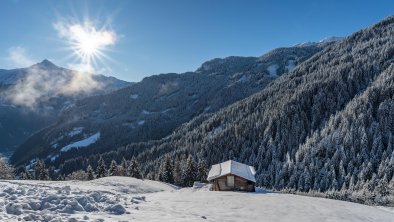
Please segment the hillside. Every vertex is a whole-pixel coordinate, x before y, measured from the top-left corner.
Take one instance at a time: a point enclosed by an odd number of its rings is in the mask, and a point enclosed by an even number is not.
[[[64,111],[56,123],[32,136],[18,148],[11,160],[17,165],[27,162],[38,157],[54,161],[54,164],[59,164],[72,157],[108,151],[132,142],[139,142],[160,139],[170,134],[180,125],[201,114],[213,113],[224,107],[249,96],[259,91],[279,76],[293,69],[293,68],[330,44],[331,43],[317,43],[310,45],[276,49],[260,57],[229,57],[222,59],[214,59],[203,64],[194,72],[179,74],[172,73],[153,76],[145,78],[140,82],[136,83],[131,86],[112,93],[87,98],[77,101],[74,106]],[[97,138],[94,140],[89,139],[95,134]],[[90,143],[84,143],[84,141],[95,141]],[[83,146],[78,145],[82,140]]]
[[[58,182],[36,181],[0,181],[0,188],[4,191],[0,196],[0,220],[12,221],[25,220],[48,221],[52,220],[73,221],[133,221],[244,221],[251,221],[255,220],[264,221],[330,221],[342,222],[359,221],[371,221],[390,222],[394,216],[394,211],[389,208],[380,208],[340,201],[277,193],[270,193],[260,190],[256,193],[228,192],[215,192],[204,189],[195,189],[191,188],[177,189],[160,182],[123,177],[108,177],[90,181],[66,181]]]
[[[389,191],[388,182],[394,183],[393,174],[394,155],[392,146],[394,130],[392,120],[394,115],[392,107],[394,92],[392,63],[394,55],[394,17],[390,17],[366,29],[360,31],[326,48],[295,68],[292,72],[277,79],[260,92],[228,107],[210,116],[201,116],[182,126],[170,136],[161,140],[144,143],[134,143],[103,155],[106,160],[114,159],[138,157],[144,167],[146,175],[156,179],[164,157],[169,156],[175,165],[181,164],[190,153],[196,160],[205,160],[208,165],[230,159],[234,159],[254,166],[257,170],[257,183],[266,187],[307,192],[311,190],[323,192],[330,191],[333,197],[353,200],[358,202],[388,204],[387,195],[394,195]],[[86,160],[82,158],[68,161],[62,168],[67,170],[79,164],[96,164],[98,156],[92,156]]]
[[[73,105],[76,100],[89,96],[108,93],[128,86],[130,83],[111,77],[101,75],[81,74],[75,71],[56,66],[48,60],[45,60],[30,67],[8,70],[0,70],[0,153],[11,153],[26,139],[34,133],[54,123],[59,113],[64,109]]]

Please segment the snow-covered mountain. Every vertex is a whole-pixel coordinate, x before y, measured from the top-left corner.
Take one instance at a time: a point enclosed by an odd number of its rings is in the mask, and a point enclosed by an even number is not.
[[[11,69],[11,70],[0,69],[0,87],[4,87],[16,85],[21,82],[29,81],[28,77],[34,74],[38,76],[43,75],[48,73],[48,76],[45,76],[46,80],[53,78],[59,81],[65,81],[65,83],[75,77],[76,74],[80,74],[80,72],[64,68],[57,66],[50,61],[45,59],[39,63],[38,63],[26,68]],[[121,80],[115,78],[111,76],[95,75],[87,73],[83,73],[80,75],[85,75],[92,76],[92,81],[97,81],[101,83],[102,87],[96,89],[92,94],[97,93],[102,91],[109,92],[129,86],[131,83]]]
[[[343,39],[343,37],[342,37],[330,36],[332,37],[327,37],[319,41],[319,43],[326,43],[335,42],[339,41]]]
[[[64,160],[85,151],[91,153],[107,151],[129,143],[160,139],[170,134],[180,125],[199,115],[211,113],[258,92],[279,76],[291,70],[296,66],[327,46],[327,44],[316,44],[311,46],[282,48],[276,49],[260,57],[236,57],[218,58],[205,62],[194,72],[179,74],[172,73],[157,75],[145,78],[141,81],[129,87],[108,94],[91,97],[80,100],[72,107],[66,110],[55,124],[39,132],[30,138],[20,147],[12,158],[13,163],[21,164],[37,157],[55,160],[56,163],[60,163]],[[85,140],[94,135],[101,135],[94,142],[84,146],[74,146],[66,152],[62,152],[63,148]],[[69,135],[75,129],[81,129],[80,133]]]
[[[339,41],[343,39],[343,37],[331,36],[332,37],[327,37],[317,42],[305,42],[296,44],[295,46],[309,46],[319,44],[324,44],[331,43]]]
[[[75,71],[59,67],[47,60],[45,60],[30,67],[8,70],[0,70],[0,153],[6,153],[11,152],[29,136],[33,133],[55,122],[58,115],[62,110],[73,105],[76,100],[89,96],[107,93],[123,88],[130,85],[130,83],[111,77],[101,75],[81,74]],[[87,90],[86,84],[97,86]]]
[[[257,184],[263,186],[279,190],[323,193],[329,197],[369,204],[394,204],[394,196],[394,66],[393,62],[394,52],[394,15],[372,26],[357,32],[327,47],[296,67],[291,72],[276,79],[261,91],[245,99],[226,107],[211,115],[199,116],[177,128],[171,135],[160,140],[129,144],[99,155],[90,155],[82,152],[87,158],[73,158],[64,163],[62,169],[68,170],[78,166],[96,163],[99,156],[103,158],[116,160],[137,158],[145,170],[144,174],[157,179],[167,160],[173,160],[172,165],[181,167],[188,155],[195,158],[197,162],[205,161],[209,165],[232,159],[255,167]]]

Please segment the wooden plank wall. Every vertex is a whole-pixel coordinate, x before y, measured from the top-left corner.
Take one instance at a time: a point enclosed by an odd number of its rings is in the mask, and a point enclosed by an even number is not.
[[[233,191],[231,190],[247,191],[254,192],[255,190],[255,183],[252,182],[240,177],[233,175],[235,178],[235,185],[236,186],[232,187],[227,186],[227,175],[226,175],[213,180],[212,185],[212,190],[217,191]]]

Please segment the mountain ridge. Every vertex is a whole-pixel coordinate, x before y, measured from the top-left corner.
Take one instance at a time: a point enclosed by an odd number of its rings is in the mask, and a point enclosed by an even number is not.
[[[270,56],[262,57],[229,57],[222,59],[217,58],[204,63],[194,72],[179,74],[163,74],[146,77],[142,81],[131,86],[109,94],[85,99],[78,102],[76,106],[66,111],[55,125],[31,137],[20,149],[24,154],[34,152],[28,148],[34,144],[41,147],[36,149],[41,151],[33,155],[25,155],[25,160],[37,154],[43,157],[58,155],[56,149],[50,148],[56,143],[60,147],[68,145],[72,142],[83,139],[100,131],[101,138],[93,145],[95,152],[119,145],[124,145],[131,141],[139,142],[154,139],[159,139],[168,135],[178,126],[196,116],[201,114],[214,112],[238,100],[246,97],[258,91],[274,79],[294,67],[289,65],[289,60],[295,66],[326,46],[321,43],[311,46],[292,48],[284,48],[270,51]],[[84,132],[74,138],[62,137],[64,133],[80,127],[84,127]],[[21,151],[17,151],[11,160],[20,163],[16,158]],[[68,154],[62,152],[60,156],[66,157],[77,151],[73,150]],[[273,65],[276,71],[270,70]],[[159,122],[162,127],[156,127]],[[115,136],[112,132],[118,132]]]
[[[112,77],[108,77],[101,75],[94,75],[86,74],[88,78],[83,78],[75,79],[78,72],[57,66],[45,58],[44,60],[29,67],[6,70],[4,69],[0,70],[0,153],[10,153],[30,135],[54,123],[59,113],[73,104],[75,100],[94,94],[98,94],[107,93],[127,86],[132,84]],[[75,89],[75,94],[72,90],[80,82],[91,83],[95,82],[107,87],[104,91],[98,88],[86,91],[81,87]],[[58,87],[65,92],[63,93],[59,92]],[[89,79],[90,75],[93,78]]]

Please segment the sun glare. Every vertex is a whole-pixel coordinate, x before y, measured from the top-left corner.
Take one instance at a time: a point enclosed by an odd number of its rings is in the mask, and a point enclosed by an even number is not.
[[[84,61],[88,61],[92,59],[96,56],[102,51],[105,46],[114,44],[115,40],[113,33],[106,31],[97,31],[95,27],[87,25],[83,26],[79,25],[70,26],[70,31],[75,41],[73,46],[75,51]]]
[[[87,67],[91,67],[96,60],[100,60],[104,57],[106,57],[105,52],[106,48],[111,45],[114,45],[116,40],[116,34],[112,31],[104,29],[105,28],[97,29],[91,22],[86,22],[82,24],[69,24],[59,23],[55,24],[55,27],[58,31],[60,36],[68,41],[71,49],[80,61],[83,66]]]

